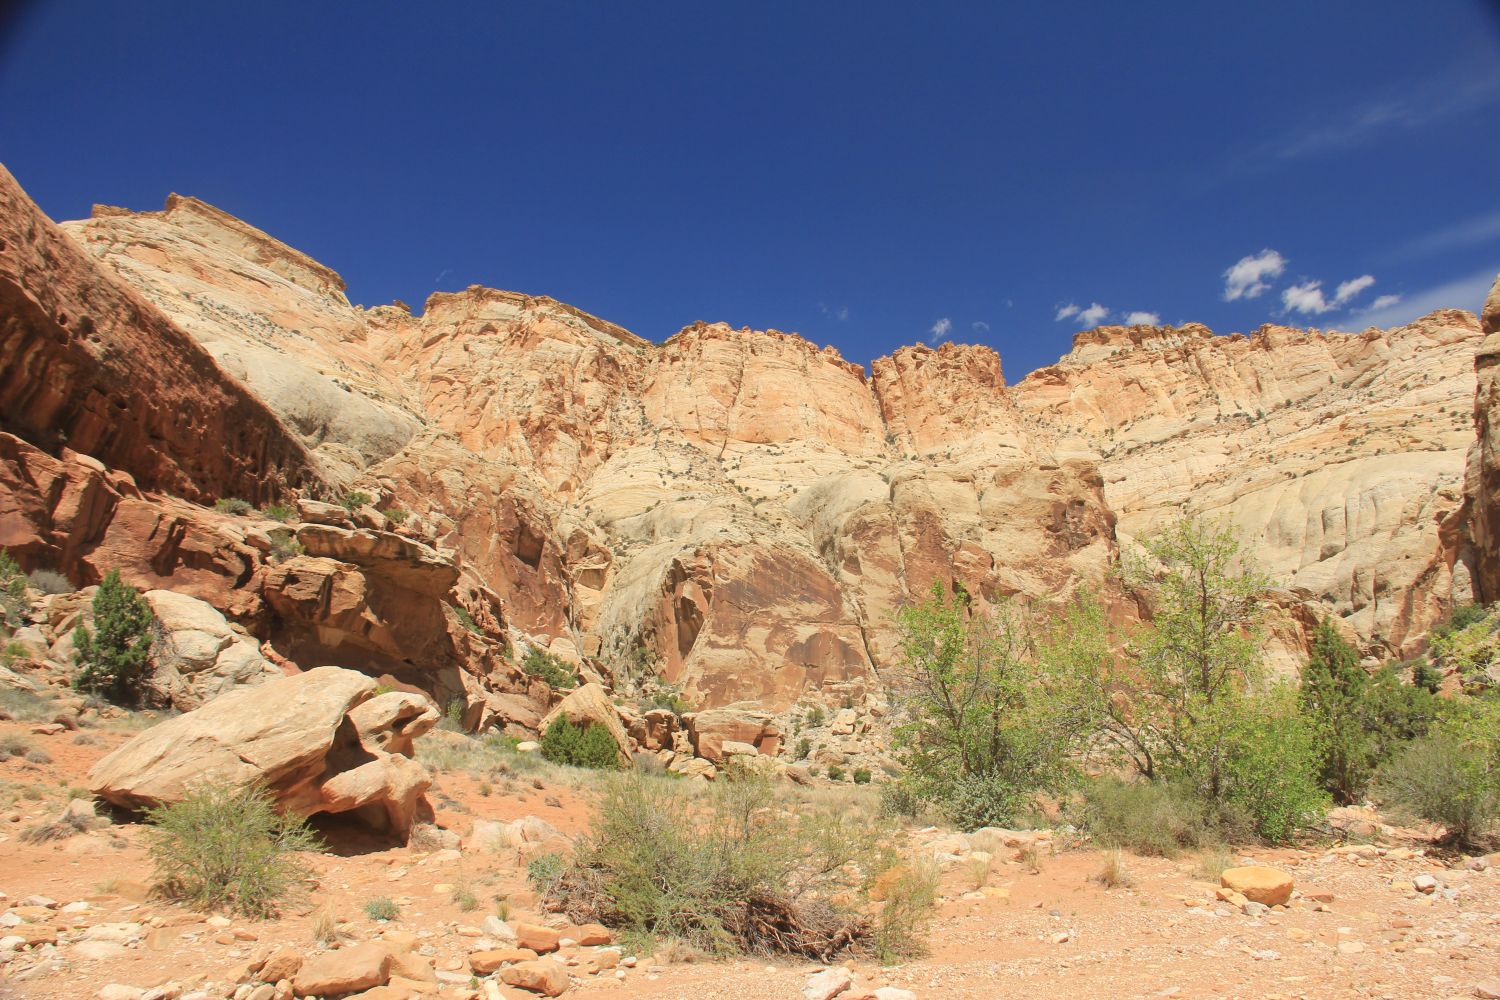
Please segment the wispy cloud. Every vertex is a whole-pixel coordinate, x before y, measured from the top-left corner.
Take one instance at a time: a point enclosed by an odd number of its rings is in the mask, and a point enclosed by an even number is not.
[[[1085,327],[1093,327],[1098,325],[1109,315],[1110,309],[1094,301],[1088,308],[1080,310],[1077,315],[1078,321]]]
[[[1403,325],[1435,310],[1446,308],[1456,308],[1476,312],[1481,308],[1491,286],[1500,272],[1500,259],[1495,259],[1488,268],[1431,288],[1401,296],[1382,296],[1376,299],[1368,309],[1351,312],[1350,319],[1356,320],[1360,329],[1372,326],[1383,328]]]
[[[1276,250],[1267,248],[1256,254],[1246,256],[1224,271],[1225,286],[1223,296],[1225,301],[1255,298],[1270,288],[1269,280],[1277,278],[1285,271],[1287,260]]]
[[[1081,311],[1081,307],[1073,303],[1056,307],[1055,321],[1060,322],[1071,317],[1078,315]]]
[[[433,279],[432,283],[434,287],[440,284],[445,277],[451,273],[451,268],[445,268]]]
[[[1323,111],[1315,120],[1296,126],[1262,146],[1250,159],[1272,162],[1285,162],[1337,152],[1364,145],[1392,131],[1417,129],[1442,119],[1477,111],[1500,101],[1500,73],[1488,67],[1478,68],[1467,65],[1423,80],[1394,82],[1386,93],[1342,111]]]
[[[952,327],[952,320],[946,316],[935,321],[929,331],[929,342],[933,343],[937,343],[945,339],[950,335]]]
[[[971,329],[980,333],[989,332],[990,326],[987,322],[981,321],[974,321],[971,325]]]
[[[1334,300],[1336,305],[1343,305],[1350,301],[1367,288],[1375,284],[1375,278],[1368,273],[1359,277],[1342,282],[1337,287]]]
[[[1162,323],[1159,313],[1146,311],[1132,311],[1126,314],[1125,321],[1126,325],[1141,325],[1158,326]]]
[[[1500,240],[1500,210],[1480,214],[1465,220],[1430,232],[1392,250],[1387,257],[1392,260],[1407,260],[1431,256],[1441,253]]]
[[[821,315],[825,317],[831,318],[839,322],[846,322],[849,316],[849,310],[847,306],[831,307],[822,302],[818,302],[818,309]]]

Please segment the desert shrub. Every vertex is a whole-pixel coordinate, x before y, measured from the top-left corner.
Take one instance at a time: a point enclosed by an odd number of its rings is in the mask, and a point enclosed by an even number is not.
[[[19,836],[24,843],[37,844],[66,839],[76,834],[86,832],[100,821],[95,817],[67,812],[56,819],[35,824],[23,830]]]
[[[50,722],[57,716],[57,705],[50,697],[39,693],[11,687],[0,687],[0,709],[9,714],[14,720],[22,722]]]
[[[554,853],[544,853],[531,858],[527,864],[527,879],[538,892],[544,896],[553,893],[568,867],[566,859],[561,855]]]
[[[389,921],[397,919],[400,913],[400,909],[397,903],[389,897],[379,896],[367,900],[363,906],[364,911],[369,919],[377,921]]]
[[[823,708],[819,706],[814,706],[808,710],[805,719],[805,725],[809,728],[816,728],[824,724],[826,717]]]
[[[450,605],[461,626],[473,633],[478,634],[482,634],[482,630],[478,625],[469,611],[461,605]]]
[[[527,674],[542,680],[554,689],[564,690],[576,687],[578,682],[577,674],[572,667],[554,655],[533,647],[528,652],[521,665],[523,671]]]
[[[871,771],[867,768],[861,767],[855,769],[852,773],[852,779],[855,784],[868,784],[872,779]]]
[[[737,781],[716,783],[705,798],[691,797],[677,783],[628,775],[612,780],[605,788],[590,832],[548,898],[574,921],[595,920],[650,940],[675,939],[708,953],[748,952],[793,954],[825,960],[835,954],[871,947],[874,928],[851,900],[874,872],[889,866],[872,825],[843,811],[803,803],[796,811],[778,811],[768,781],[748,775]]]
[[[255,510],[254,505],[242,498],[221,498],[215,502],[214,508],[217,512],[239,516],[249,514]]]
[[[546,730],[541,741],[541,753],[544,758],[555,763],[594,769],[616,769],[619,765],[619,747],[607,728],[597,725],[575,724],[565,716],[559,716]]]
[[[25,753],[24,758],[27,762],[40,765],[52,764],[53,759],[49,753],[43,749],[39,748],[34,748]]]
[[[460,911],[467,912],[475,910],[478,906],[478,899],[471,889],[465,886],[459,886],[454,888],[449,898]]]
[[[117,570],[111,570],[101,583],[92,603],[94,629],[80,624],[74,634],[78,672],[74,679],[75,689],[105,696],[119,702],[135,701],[151,646],[150,632],[155,620],[148,604],[134,588],[122,582]]]
[[[924,804],[920,797],[907,785],[900,782],[891,782],[880,786],[879,810],[881,815],[887,818],[916,818],[924,813]]]
[[[293,520],[296,515],[296,510],[292,505],[277,503],[272,503],[262,507],[259,514],[268,519],[283,523]]]
[[[795,758],[798,760],[805,760],[811,754],[812,748],[812,742],[810,738],[804,736],[798,740],[795,751]]]
[[[1106,776],[1086,783],[1075,820],[1099,845],[1111,849],[1126,848],[1140,855],[1173,857],[1183,850],[1198,847],[1213,840],[1216,834],[1195,795],[1187,788],[1162,781],[1140,780],[1127,781],[1116,777]]]
[[[6,641],[0,648],[0,665],[9,668],[17,661],[27,657],[27,648],[21,643],[17,641]]]
[[[34,749],[33,745],[27,740],[17,735],[9,734],[0,736],[0,762],[15,757],[24,759],[27,753]]]
[[[460,733],[465,732],[464,719],[466,704],[463,698],[455,696],[449,700],[443,711],[443,715],[438,724],[438,728],[451,732]]]
[[[321,849],[321,844],[300,818],[276,813],[271,795],[262,788],[207,783],[194,788],[183,801],[147,811],[153,829],[149,832],[148,851],[155,868],[155,878],[159,893],[203,911],[224,909],[254,918],[274,917],[280,902],[293,895],[309,871],[296,852]]]
[[[692,709],[682,695],[676,685],[656,679],[648,692],[644,694],[637,703],[641,711],[666,710],[679,717]]]
[[[290,529],[277,529],[270,532],[271,546],[269,554],[271,561],[280,563],[302,555],[306,552],[304,547]]]
[[[26,602],[27,579],[21,571],[19,564],[6,552],[0,549],[0,624],[20,624],[21,614]]]
[[[1196,870],[1200,876],[1217,883],[1226,869],[1236,866],[1237,862],[1228,849],[1221,845],[1215,845],[1200,851],[1198,855]]]
[[[386,518],[396,525],[401,525],[411,516],[409,511],[403,509],[391,508],[382,512]]]
[[[1500,684],[1500,609],[1489,611],[1479,605],[1465,605],[1458,608],[1446,623],[1429,632],[1429,657],[1444,669],[1456,672],[1465,690],[1474,694]]]
[[[351,513],[371,503],[373,498],[369,493],[361,491],[349,491],[340,496],[336,502]]]
[[[938,872],[935,862],[930,859],[921,859],[903,867],[899,876],[887,885],[885,905],[881,908],[875,927],[872,941],[874,957],[885,966],[926,954],[926,936],[937,894]]]
[[[1118,848],[1106,852],[1101,868],[1092,878],[1107,888],[1128,888],[1134,885],[1134,880],[1125,861],[1123,854]]]
[[[842,767],[838,765],[830,765],[827,769],[826,774],[829,780],[839,782],[844,780],[845,773]]]
[[[1500,703],[1489,699],[1476,699],[1455,708],[1425,736],[1414,741],[1382,767],[1377,777],[1376,792],[1380,799],[1399,810],[1446,827],[1448,838],[1462,846],[1473,846],[1500,818]]]
[[[65,575],[55,570],[39,569],[29,573],[28,582],[31,589],[45,595],[54,595],[72,593],[77,589]]]

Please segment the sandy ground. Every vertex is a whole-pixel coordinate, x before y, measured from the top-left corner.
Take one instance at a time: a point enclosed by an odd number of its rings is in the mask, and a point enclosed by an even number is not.
[[[1104,855],[1084,849],[1042,855],[1038,872],[1014,859],[998,858],[988,877],[989,895],[976,892],[969,864],[947,866],[926,958],[888,969],[857,961],[855,995],[884,985],[909,989],[921,998],[1072,997],[1474,997],[1477,984],[1500,977],[1500,872],[1470,869],[1463,858],[1428,857],[1407,843],[1374,858],[1324,850],[1247,850],[1239,856],[1292,871],[1301,895],[1286,908],[1252,917],[1214,899],[1215,884],[1196,871],[1197,859],[1125,858],[1133,885],[1110,889],[1095,880]],[[332,913],[355,940],[398,931],[414,934],[440,976],[457,981],[432,987],[435,996],[470,997],[467,958],[480,934],[475,926],[505,897],[515,919],[556,924],[559,918],[536,911],[519,853],[426,851],[335,838],[342,852],[310,857],[317,884],[308,897],[276,921],[216,920],[143,897],[151,871],[140,826],[123,824],[41,845],[21,843],[19,831],[57,815],[92,763],[131,734],[108,730],[40,735],[27,724],[0,722],[0,738],[17,734],[51,758],[47,763],[13,756],[0,765],[0,908],[56,935],[57,943],[0,956],[0,998],[90,998],[108,983],[147,988],[164,984],[231,997],[240,966],[278,945],[314,953],[314,921]],[[817,964],[765,960],[662,962],[642,956],[637,968],[591,975],[579,964],[568,996],[607,992],[619,997],[712,998],[798,997]],[[439,823],[463,835],[476,819],[511,820],[534,814],[570,836],[587,828],[590,794],[587,785],[549,784],[522,775],[493,784],[456,770],[437,776]],[[106,924],[142,924],[141,935],[114,948],[88,949],[78,943]],[[387,895],[401,907],[399,919],[381,924],[364,915],[365,901]],[[453,901],[454,886],[471,890],[480,907],[465,912]],[[1439,887],[1429,895],[1413,889],[1414,878],[1433,875]],[[34,894],[58,904],[42,911],[25,905]],[[563,956],[583,963],[595,949],[571,948]],[[914,835],[919,846],[945,835]],[[502,997],[534,996],[507,987]]]

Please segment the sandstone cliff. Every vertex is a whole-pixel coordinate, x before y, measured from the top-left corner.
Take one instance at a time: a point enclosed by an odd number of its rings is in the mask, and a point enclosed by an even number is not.
[[[243,495],[265,500],[273,482],[324,493],[355,485],[412,514],[405,524],[371,526],[430,547],[446,565],[411,576],[375,550],[350,561],[313,529],[306,556],[272,567],[247,543],[203,540],[191,571],[220,572],[230,583],[196,589],[239,620],[257,622],[282,655],[328,656],[372,672],[438,675],[477,712],[528,725],[527,682],[499,653],[505,641],[543,646],[621,684],[646,661],[703,707],[752,699],[779,710],[809,691],[857,693],[872,686],[891,653],[890,612],[940,579],[987,601],[1014,595],[1055,598],[1082,584],[1106,590],[1119,546],[1180,506],[1234,518],[1266,570],[1287,584],[1277,643],[1294,651],[1319,613],[1334,613],[1373,656],[1409,652],[1452,601],[1493,586],[1455,525],[1484,503],[1463,500],[1478,323],[1467,312],[1443,311],[1396,330],[1343,334],[1265,327],[1251,336],[1216,337],[1203,327],[1106,327],[1079,335],[1069,356],[1009,387],[995,352],[980,346],[907,347],[865,369],[792,334],[696,323],[657,345],[555,300],[481,288],[432,295],[419,316],[403,306],[353,307],[337,273],[198,200],[173,196],[160,213],[105,209],[49,232],[86,267],[200,359],[213,392],[243,392],[277,442],[213,461],[242,463],[245,471],[192,482],[156,474],[150,488],[193,497]],[[184,561],[153,557],[161,543],[109,543],[111,518],[89,517],[88,544],[69,541],[76,515],[18,467],[50,463],[47,482],[85,482],[53,442],[40,455],[5,454],[0,488],[0,541],[36,539],[35,556],[132,563],[156,587]],[[464,606],[487,634],[475,649],[444,606]],[[7,381],[0,402],[18,413],[36,375]],[[14,280],[32,298],[50,293],[36,271]],[[128,467],[129,449],[92,450],[108,466]],[[16,190],[5,224],[36,211]],[[146,508],[167,512],[177,500],[146,495]]]

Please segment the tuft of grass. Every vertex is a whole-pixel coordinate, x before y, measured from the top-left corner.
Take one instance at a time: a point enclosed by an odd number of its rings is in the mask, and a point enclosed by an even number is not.
[[[389,921],[397,919],[400,913],[399,907],[390,897],[380,896],[367,900],[363,906],[364,911],[371,920],[382,921]]]
[[[295,508],[287,504],[273,503],[267,505],[260,510],[261,516],[274,521],[285,523],[292,521],[296,515]]]
[[[884,966],[926,954],[926,933],[937,896],[938,872],[935,861],[925,857],[905,867],[901,876],[887,887],[887,898],[881,910],[873,933],[873,949],[876,959]]]
[[[28,582],[30,588],[44,595],[55,595],[73,593],[77,589],[65,575],[57,571],[46,569],[39,569],[29,573]]]
[[[478,900],[475,894],[466,886],[458,886],[452,892],[450,898],[452,903],[458,907],[461,912],[468,912],[475,910],[478,906]]]
[[[315,943],[325,947],[333,944],[339,938],[338,923],[335,911],[328,905],[324,905],[315,912],[313,919],[313,935]]]
[[[1018,861],[1029,871],[1033,874],[1040,874],[1042,865],[1042,852],[1037,842],[1030,842],[1021,847],[1018,852]]]
[[[27,740],[17,735],[12,734],[0,735],[0,762],[12,757],[23,758],[34,749],[33,745]]]
[[[243,516],[256,510],[253,504],[241,498],[221,498],[215,502],[214,509],[218,512],[238,516]]]
[[[48,752],[40,748],[34,748],[27,751],[24,756],[26,761],[40,765],[45,765],[53,763],[53,759]]]
[[[95,824],[92,817],[64,814],[61,818],[32,825],[21,832],[20,838],[23,842],[34,845],[66,839],[76,834],[86,832]]]
[[[495,898],[496,908],[496,913],[499,919],[503,921],[509,921],[513,913],[513,908],[508,898],[501,896]]]
[[[1118,888],[1128,888],[1134,885],[1134,880],[1120,850],[1116,849],[1106,852],[1103,863],[1099,871],[1093,876],[1094,880],[1111,889]]]
[[[967,881],[977,890],[987,885],[991,876],[993,862],[991,857],[970,857],[964,864],[964,873]]]
[[[1236,862],[1232,854],[1224,846],[1216,845],[1200,851],[1197,857],[1197,873],[1206,879],[1218,882],[1225,870],[1235,866]]]
[[[321,849],[321,843],[300,818],[276,813],[272,796],[262,788],[205,783],[195,787],[183,801],[149,810],[147,815],[154,828],[149,832],[148,852],[154,864],[157,893],[203,911],[222,909],[254,918],[274,917],[281,902],[294,895],[309,872],[297,853]]]

